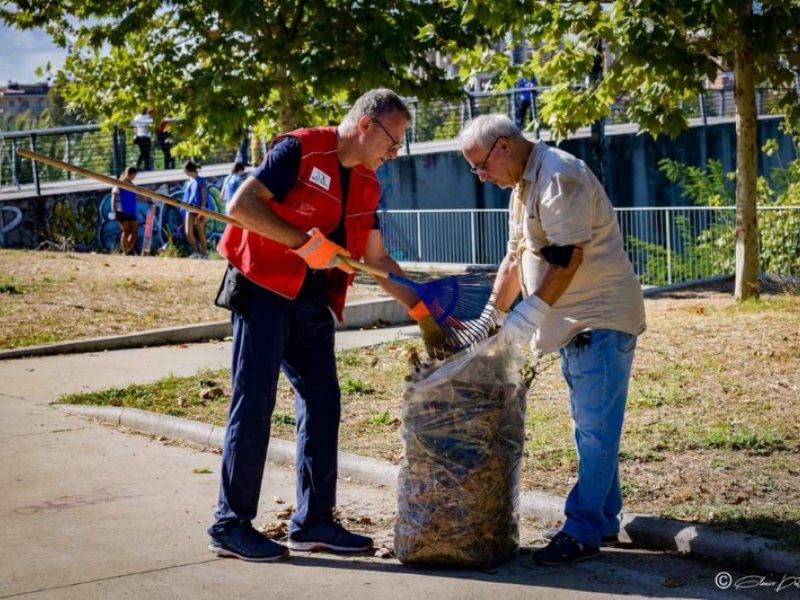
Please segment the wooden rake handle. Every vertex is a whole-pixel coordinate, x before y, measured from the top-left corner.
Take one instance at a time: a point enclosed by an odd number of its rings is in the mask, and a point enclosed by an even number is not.
[[[389,272],[384,270],[350,258],[343,256],[339,256],[339,258],[343,263],[352,268],[360,270],[383,279],[394,279]]]
[[[128,190],[142,196],[220,221],[245,229],[248,229],[235,219],[227,215],[186,203],[137,185],[121,180],[23,148],[17,148],[17,155],[39,162],[114,186]],[[351,268],[357,269],[385,279],[391,278],[389,272],[342,256],[341,260]]]
[[[241,223],[226,215],[177,200],[169,196],[161,194],[140,186],[99,173],[44,155],[20,147],[16,153],[26,158],[47,164],[54,167],[72,172],[110,185],[128,190],[142,196],[220,221],[244,228]]]

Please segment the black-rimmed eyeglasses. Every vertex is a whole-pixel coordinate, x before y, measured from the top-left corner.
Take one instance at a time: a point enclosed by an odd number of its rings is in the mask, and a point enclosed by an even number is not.
[[[479,171],[486,171],[486,166],[497,143],[503,136],[498,136],[495,140],[485,158],[482,162],[470,168],[470,172],[477,175]]]
[[[402,147],[402,143],[395,138],[385,127],[378,119],[372,118],[373,121],[379,125],[379,126],[385,133],[390,139],[394,143],[388,148],[387,152],[399,151]]]

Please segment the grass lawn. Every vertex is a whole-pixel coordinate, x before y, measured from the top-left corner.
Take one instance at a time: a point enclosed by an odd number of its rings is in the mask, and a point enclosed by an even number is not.
[[[230,313],[213,305],[226,264],[223,260],[192,260],[185,258],[155,257],[131,257],[118,254],[74,253],[0,249],[0,323],[14,325],[0,327],[0,350],[84,338],[121,334],[144,330],[228,319]],[[382,294],[369,276],[359,276],[357,285],[349,296],[351,300]]]
[[[690,520],[778,539],[783,547],[800,550],[800,414],[800,295],[780,292],[764,293],[761,300],[736,305],[727,285],[663,295],[646,300],[648,331],[639,339],[621,451],[623,489],[627,510]],[[400,422],[404,378],[408,371],[406,342],[338,353],[338,361],[343,400],[340,446],[343,450],[397,462],[403,457]],[[554,355],[543,359],[528,398],[523,487],[565,496],[576,478],[576,467],[566,390]],[[200,373],[192,378],[169,378],[153,384],[64,397],[63,402],[130,406],[223,425],[230,392],[227,370]],[[294,439],[293,392],[282,379],[273,422],[273,436]]]

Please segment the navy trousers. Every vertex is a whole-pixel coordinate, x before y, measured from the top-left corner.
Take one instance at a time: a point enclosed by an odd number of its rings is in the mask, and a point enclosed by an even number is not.
[[[232,398],[223,448],[221,483],[215,522],[209,529],[209,534],[221,533],[235,525],[252,521],[256,516],[269,440],[271,419],[275,404],[279,369],[283,371],[294,388],[297,425],[297,511],[293,516],[293,529],[313,526],[332,519],[336,494],[338,430],[340,417],[340,391],[336,372],[333,317],[322,294],[301,294],[297,299],[290,301],[254,285],[253,302],[247,318],[233,313]]]

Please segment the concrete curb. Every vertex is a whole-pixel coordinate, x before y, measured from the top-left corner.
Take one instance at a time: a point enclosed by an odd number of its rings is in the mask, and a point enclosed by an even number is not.
[[[0,351],[0,360],[37,356],[47,356],[61,354],[93,352],[162,345],[185,343],[203,342],[214,339],[222,339],[231,335],[231,325],[229,321],[220,321],[210,323],[150,330],[125,335],[91,338],[44,345],[31,346]]]
[[[744,561],[766,572],[792,574],[800,572],[800,554],[774,549],[775,542],[766,538],[725,531],[716,531],[702,525],[632,513],[624,515],[622,523],[622,535],[639,547],[657,550],[673,551],[708,558]],[[56,404],[59,408],[70,414],[94,418],[107,423],[128,427],[175,440],[184,441],[221,449],[224,436],[224,428],[185,419],[129,408]],[[396,487],[399,467],[391,463],[340,451],[338,457],[338,473],[340,478],[347,478],[368,484]],[[562,520],[564,499],[536,491],[523,491],[520,495],[520,514],[545,522]],[[267,460],[278,465],[294,465],[295,445],[288,441],[271,438]]]
[[[93,352],[152,346],[186,343],[195,343],[223,339],[232,335],[232,326],[229,320],[183,326],[150,330],[118,336],[108,336],[50,344],[32,346],[0,351],[0,360],[37,356],[47,356],[60,354]],[[405,308],[393,299],[383,298],[378,300],[370,300],[355,302],[346,305],[344,312],[344,323],[337,324],[337,330],[368,328],[375,325],[389,325],[409,323],[410,319]]]
[[[99,337],[51,344],[31,346],[7,350],[0,350],[0,361],[25,357],[114,350],[139,347],[186,343],[195,343],[224,338],[232,335],[232,327],[229,320],[183,326],[150,330],[124,335]],[[353,302],[346,305],[344,312],[344,323],[337,323],[337,330],[359,329],[380,325],[398,325],[411,322],[404,307],[391,298]],[[705,283],[729,280],[731,276],[726,275],[702,280],[660,287],[644,288],[643,295],[647,297],[658,293],[679,290]],[[429,270],[443,269],[447,266],[451,272],[482,270],[468,265],[445,265],[434,264]],[[421,264],[405,262],[403,266],[421,268]]]

